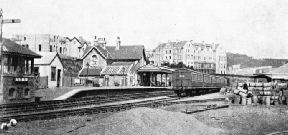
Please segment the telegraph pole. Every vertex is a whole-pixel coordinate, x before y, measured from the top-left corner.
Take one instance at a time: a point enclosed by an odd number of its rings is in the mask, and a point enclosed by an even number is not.
[[[4,69],[3,71],[4,66],[2,53],[3,53],[3,43],[2,38],[3,34],[2,30],[3,28],[3,24],[12,23],[21,23],[21,20],[19,19],[3,19],[3,11],[1,7],[0,12],[0,51],[1,49],[0,53],[0,57],[1,61],[0,60],[1,65],[0,70],[1,74],[0,79],[0,96],[3,92],[3,75]]]

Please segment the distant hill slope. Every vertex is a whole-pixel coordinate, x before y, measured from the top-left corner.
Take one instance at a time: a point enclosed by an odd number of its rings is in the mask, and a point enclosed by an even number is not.
[[[280,67],[281,66],[287,63],[288,63],[288,59],[255,59],[244,54],[240,54],[236,53],[237,54],[227,52],[227,66],[229,67],[233,65],[241,64],[241,68],[259,67],[262,66],[272,66],[274,68]]]

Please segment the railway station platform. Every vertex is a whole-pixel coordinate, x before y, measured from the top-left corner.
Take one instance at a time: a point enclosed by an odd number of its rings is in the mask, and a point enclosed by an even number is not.
[[[72,90],[53,99],[54,100],[65,100],[71,98],[79,98],[91,96],[102,95],[115,95],[124,94],[139,93],[157,91],[167,91],[172,90],[172,87],[156,87],[142,86],[126,87],[122,86],[124,87],[86,87],[75,89]]]

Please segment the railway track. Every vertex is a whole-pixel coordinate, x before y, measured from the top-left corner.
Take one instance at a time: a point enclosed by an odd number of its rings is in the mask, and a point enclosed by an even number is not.
[[[164,98],[159,98],[148,100],[141,101],[137,102],[128,102],[118,103],[114,102],[114,103],[110,102],[103,105],[95,105],[97,104],[92,105],[80,106],[72,108],[68,108],[52,110],[37,112],[24,113],[20,114],[15,114],[3,115],[0,119],[1,122],[6,121],[12,118],[16,119],[18,121],[25,121],[42,120],[58,118],[79,115],[77,116],[86,115],[97,114],[102,113],[113,112],[117,112],[127,110],[138,107],[148,107],[152,108],[166,106],[177,104],[198,103],[202,103],[212,101],[221,101],[224,99],[222,98],[216,99],[200,100],[180,101],[176,101],[181,98],[175,97],[162,97]]]
[[[45,101],[39,102],[23,103],[11,104],[1,105],[0,108],[1,115],[6,115],[17,114],[19,115],[28,113],[39,112],[49,111],[50,110],[67,109],[80,106],[94,105],[98,105],[106,103],[122,101],[136,99],[153,97],[160,96],[167,96],[173,94],[173,92],[171,91],[159,91],[157,92],[147,92],[143,93],[125,94],[121,95],[105,96],[97,96],[82,98],[65,100],[61,100]]]

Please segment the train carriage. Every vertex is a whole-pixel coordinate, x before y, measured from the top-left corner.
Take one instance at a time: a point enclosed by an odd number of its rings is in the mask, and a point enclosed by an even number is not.
[[[223,87],[228,85],[228,79],[220,76],[217,76],[196,71],[184,68],[180,68],[182,69],[176,69],[176,70],[172,72],[172,79],[173,79],[172,83],[174,91],[178,96],[186,95],[190,95],[202,93],[207,93],[213,91],[218,91]]]

